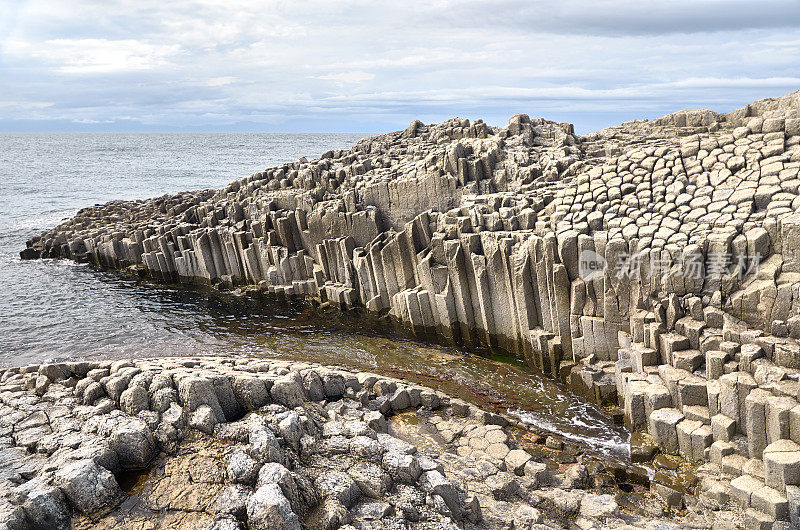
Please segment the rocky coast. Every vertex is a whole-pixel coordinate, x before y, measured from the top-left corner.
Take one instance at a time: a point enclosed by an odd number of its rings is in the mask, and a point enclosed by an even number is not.
[[[503,127],[457,118],[432,126],[413,121],[406,130],[364,139],[349,150],[338,150],[257,172],[225,187],[131,202],[118,201],[83,209],[73,218],[28,242],[22,258],[65,258],[170,282],[210,285],[218,289],[307,298],[346,309],[356,307],[390,317],[419,333],[466,345],[486,345],[513,353],[597,404],[619,407],[627,427],[662,453],[697,464],[698,485],[690,501],[666,483],[654,488],[663,500],[689,508],[684,525],[765,528],[800,528],[800,92],[756,102],[732,112],[682,111],[651,121],[633,121],[586,135],[576,135],[571,125],[518,114]],[[480,461],[492,464],[469,481],[457,475],[467,464],[448,468],[447,455],[474,457],[471,450],[439,451],[440,475],[454,487],[449,501],[425,478],[407,485],[381,466],[393,482],[411,487],[422,499],[419,523],[406,517],[398,524],[427,524],[438,514],[459,525],[563,524],[581,527],[646,524],[625,519],[626,511],[603,495],[548,511],[547,490],[515,462],[517,447],[501,458],[476,441]],[[310,474],[307,479],[332,527],[350,520],[365,524],[343,498],[327,512],[325,482]],[[7,371],[18,400],[48,394],[51,378]],[[109,391],[106,374],[89,383],[98,398],[132,416],[122,392]],[[171,375],[178,404],[207,437],[217,431],[201,424],[191,393],[182,398],[180,381]],[[451,407],[444,418],[469,428],[470,417],[489,436],[486,413],[454,414]],[[485,489],[497,475],[515,480],[517,497]],[[365,406],[386,393],[361,384],[349,399]],[[200,417],[242,421],[206,403]],[[315,510],[295,502],[281,490],[299,521]],[[563,469],[548,479],[568,492],[570,472]],[[149,410],[155,439],[165,411]],[[400,514],[394,491],[380,498]],[[282,462],[300,492],[297,468]],[[109,439],[111,427],[96,425],[101,439]],[[297,406],[270,395],[270,399],[289,409]],[[314,403],[334,396],[304,395]],[[516,522],[519,511],[531,514],[529,520]],[[377,429],[373,439],[388,454]],[[142,360],[128,368],[147,370]],[[558,502],[574,497],[557,492]],[[364,390],[366,404],[355,396]]]
[[[732,526],[740,515],[694,503],[689,511],[667,513],[661,500],[640,488],[621,489],[613,472],[600,462],[571,455],[557,437],[541,438],[533,449],[524,441],[525,428],[507,417],[485,411],[432,390],[376,375],[300,363],[242,358],[200,357],[90,363],[80,362],[5,369],[0,380],[0,528],[160,528],[165,527],[227,529],[436,528],[619,528],[678,529],[680,520],[702,525],[727,523]]]

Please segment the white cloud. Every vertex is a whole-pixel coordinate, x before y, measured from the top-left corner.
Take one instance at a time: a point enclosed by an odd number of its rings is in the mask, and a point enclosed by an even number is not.
[[[238,78],[234,76],[223,76],[221,77],[216,77],[208,79],[204,84],[210,87],[215,87],[228,85],[232,84],[236,82]]]
[[[131,39],[121,40],[95,39],[53,39],[39,43],[21,42],[17,41],[8,43],[5,47],[6,53],[40,59],[59,72],[73,74],[103,73],[148,70],[169,64],[169,58],[180,53],[180,45],[153,45]]]
[[[41,109],[53,106],[55,104],[51,102],[25,101],[0,101],[0,108],[32,109]]]
[[[385,0],[309,0],[304,2],[224,0],[109,2],[73,0],[68,8],[55,0],[31,0],[9,4],[0,32],[0,92],[6,100],[50,102],[48,106],[0,105],[0,120],[48,116],[53,119],[109,121],[158,126],[216,126],[233,123],[267,123],[276,128],[353,128],[347,123],[384,128],[404,127],[412,117],[435,121],[457,114],[501,120],[516,112],[580,120],[582,112],[602,114],[607,123],[696,106],[726,111],[756,98],[780,95],[800,86],[795,64],[800,64],[800,47],[791,20],[800,5],[794,0],[764,0],[757,5],[743,0],[674,0],[656,5],[609,0],[580,0],[557,4],[540,0],[498,0],[490,7],[478,0],[442,0],[410,6]]]
[[[317,76],[313,78],[332,81],[339,87],[350,84],[360,84],[366,81],[369,81],[375,78],[375,75],[371,73],[360,71],[349,71],[340,73]]]

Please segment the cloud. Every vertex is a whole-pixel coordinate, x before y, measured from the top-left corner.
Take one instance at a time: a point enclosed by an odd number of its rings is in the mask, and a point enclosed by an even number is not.
[[[349,71],[333,74],[322,75],[313,77],[316,79],[329,80],[334,82],[338,86],[342,86],[350,84],[359,84],[376,78],[374,74],[361,71]]]
[[[304,2],[227,0],[104,2],[93,0],[12,2],[8,2],[0,28],[0,99],[20,104],[0,105],[0,119],[5,124],[15,120],[94,121],[114,127],[209,128],[246,127],[279,130],[374,130],[404,127],[413,117],[433,122],[456,115],[484,118],[498,124],[517,112],[578,121],[578,129],[694,107],[730,110],[757,98],[774,96],[800,88],[796,67],[800,60],[796,28],[800,7],[796,0],[672,0],[665,2],[582,0],[558,3],[542,0],[498,0],[489,7],[479,0],[438,0],[411,6],[385,0],[308,0]]]
[[[208,79],[204,84],[207,86],[213,87],[229,85],[234,83],[237,81],[237,77],[233,76],[224,76],[222,77],[216,77]]]
[[[143,43],[133,39],[121,40],[95,39],[53,39],[37,44],[25,42],[10,42],[5,47],[5,52],[11,55],[18,55],[41,60],[59,72],[71,74],[104,73],[148,70],[169,64],[169,57],[180,54],[180,45],[155,45]]]

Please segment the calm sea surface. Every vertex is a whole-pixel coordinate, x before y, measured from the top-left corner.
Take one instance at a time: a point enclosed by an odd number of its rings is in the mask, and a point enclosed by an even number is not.
[[[314,157],[329,149],[349,147],[364,135],[350,134],[0,134],[0,366],[65,360],[207,354],[256,355],[334,364],[406,377],[476,402],[515,411],[530,423],[582,440],[600,450],[624,453],[628,435],[598,411],[550,381],[506,359],[488,358],[452,348],[426,345],[397,330],[387,331],[385,323],[333,311],[321,312],[305,305],[273,302],[255,303],[235,297],[139,282],[64,261],[22,261],[18,258],[26,240],[70,217],[82,207],[113,200],[147,198],[180,191],[223,186],[233,179],[303,156]]]

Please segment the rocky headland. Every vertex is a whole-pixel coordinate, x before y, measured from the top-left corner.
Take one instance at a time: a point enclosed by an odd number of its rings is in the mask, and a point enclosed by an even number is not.
[[[28,243],[22,258],[65,258],[162,280],[304,298],[388,315],[418,332],[461,344],[484,344],[511,352],[600,405],[621,406],[626,424],[661,451],[701,465],[687,525],[781,528],[800,527],[800,233],[800,92],[757,102],[732,112],[682,111],[651,121],[635,121],[579,137],[570,125],[515,114],[503,128],[457,118],[433,126],[414,121],[406,130],[365,139],[349,150],[331,151],[250,175],[221,189],[94,206]],[[521,467],[478,447],[478,463],[492,463],[469,480],[457,474],[478,465],[447,463],[452,454],[473,457],[472,452],[442,450],[432,461],[448,486],[431,486],[431,468],[405,483],[386,468],[385,432],[361,440],[382,454],[382,459],[347,449],[361,463],[373,462],[393,483],[375,498],[393,507],[375,526],[430,524],[439,515],[458,525],[601,525],[626,524],[619,503],[604,497],[557,508],[568,515],[558,521],[532,493],[542,486]],[[291,410],[321,430],[345,410],[324,408],[324,425],[313,409],[269,396],[287,411],[252,408],[277,441],[285,472],[247,485],[247,510],[218,524],[260,524],[260,503],[277,502],[269,511],[314,527],[324,512],[326,524],[368,525],[351,497],[332,495],[311,464],[289,462],[279,424]],[[179,450],[156,436],[169,409],[125,410],[130,405],[108,380],[119,375],[98,374],[63,395],[92,407],[107,395],[103,413],[152,427],[154,448]],[[36,405],[61,383],[35,369],[5,372],[12,389],[2,402]],[[218,433],[194,417],[214,418],[217,426],[244,421],[206,403],[198,409],[173,372],[170,377],[177,407],[209,437]],[[486,489],[497,476],[514,479],[519,496]],[[403,491],[417,498],[418,524],[402,508]],[[253,424],[248,422],[247,456],[259,466],[265,462],[253,452]],[[158,391],[149,380],[135,399],[151,403]],[[359,382],[366,399],[347,398],[367,408],[378,393]],[[95,429],[100,440],[112,439],[112,421]],[[468,428],[469,421],[450,411],[443,418]],[[136,361],[129,369],[152,370],[159,362]],[[474,428],[490,437],[485,412]],[[55,483],[74,506],[62,476]],[[676,499],[665,486],[657,489],[668,503]],[[316,404],[334,395],[304,395]],[[301,463],[304,448],[288,445]]]

